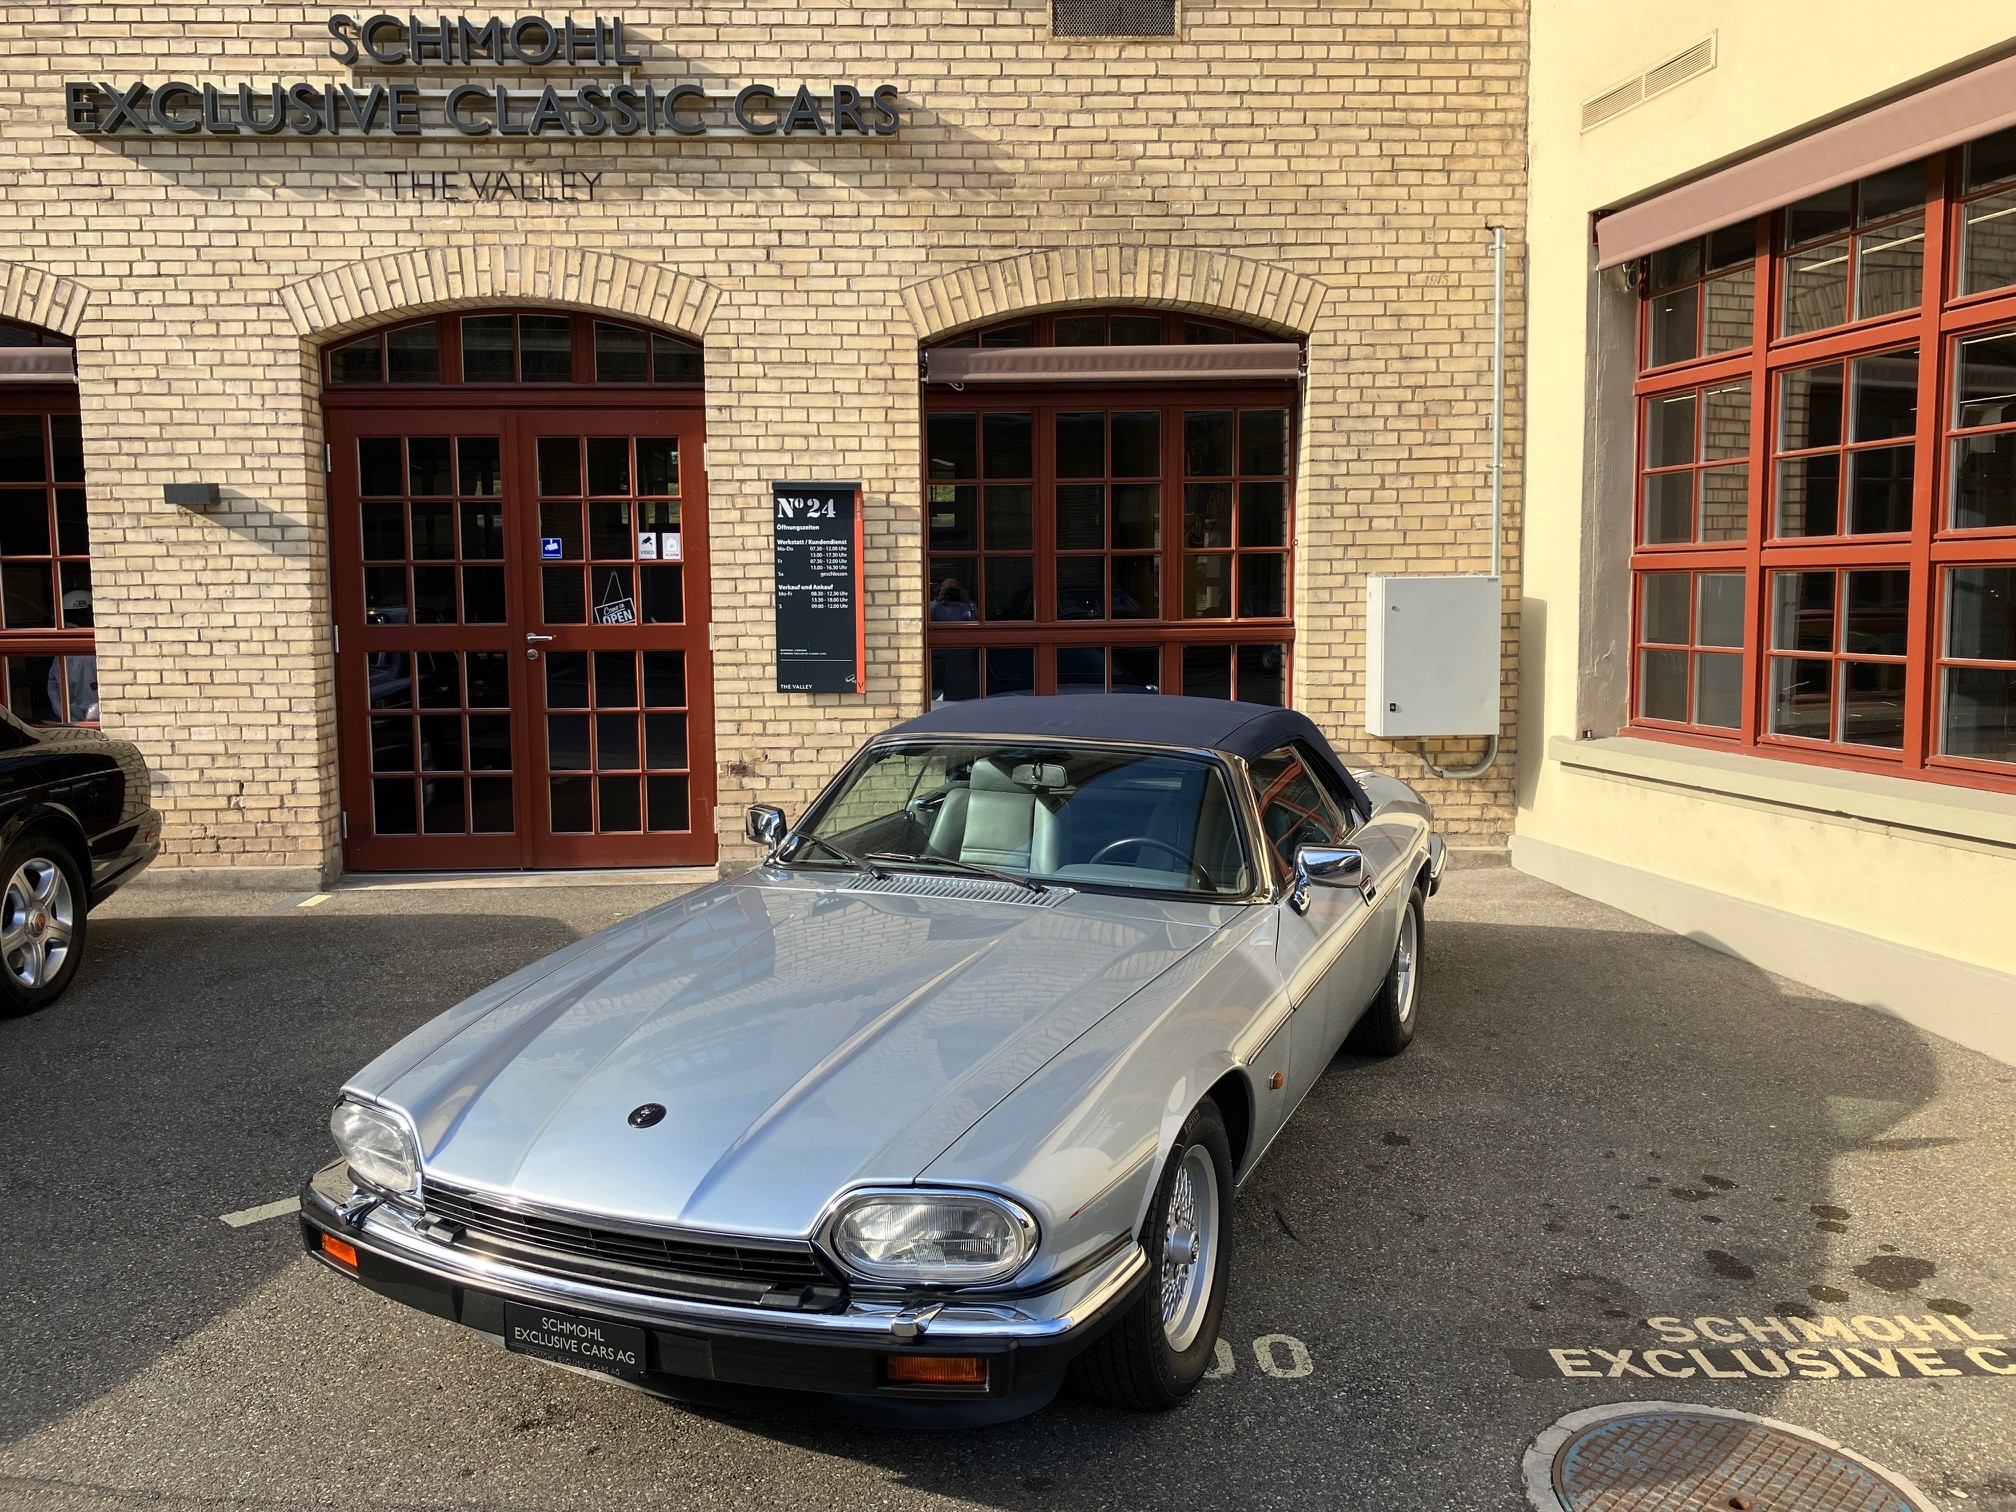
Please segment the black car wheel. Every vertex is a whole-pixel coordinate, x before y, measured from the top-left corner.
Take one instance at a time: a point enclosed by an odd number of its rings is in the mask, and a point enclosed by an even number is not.
[[[1142,1295],[1075,1363],[1076,1380],[1086,1393],[1109,1404],[1138,1411],[1161,1411],[1174,1407],[1190,1393],[1213,1362],[1230,1266],[1232,1171],[1229,1139],[1217,1105],[1207,1099],[1194,1110],[1175,1142],[1141,1235],[1151,1269]]]
[[[1380,989],[1347,1040],[1347,1047],[1356,1053],[1389,1058],[1402,1052],[1414,1037],[1425,956],[1425,924],[1422,895],[1418,888],[1407,898],[1392,962]]]
[[[82,957],[87,924],[87,895],[81,870],[69,849],[46,835],[30,834],[16,841],[0,858],[0,969],[0,1012],[25,1013],[44,1007],[62,995],[74,977]]]

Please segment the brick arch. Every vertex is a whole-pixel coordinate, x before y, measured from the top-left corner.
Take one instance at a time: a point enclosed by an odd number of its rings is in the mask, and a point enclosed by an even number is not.
[[[1310,333],[1328,286],[1281,266],[1217,252],[1178,248],[1101,245],[1036,252],[957,270],[904,288],[902,297],[919,340],[930,340],[1013,314],[1083,304],[1123,305],[1184,310],[1229,317],[1296,337]]]
[[[473,306],[523,303],[625,316],[702,340],[721,296],[716,287],[662,265],[592,250],[509,246],[464,246],[408,252],[342,266],[283,287],[279,296],[298,335],[320,341],[385,322],[400,315]]]
[[[0,320],[34,326],[75,339],[93,292],[88,286],[29,265],[0,261]]]

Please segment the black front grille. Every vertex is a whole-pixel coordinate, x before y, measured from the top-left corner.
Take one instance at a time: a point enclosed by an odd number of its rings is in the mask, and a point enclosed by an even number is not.
[[[571,1274],[588,1274],[620,1283],[712,1299],[800,1307],[829,1305],[839,1297],[839,1287],[808,1242],[713,1238],[632,1231],[567,1220],[510,1206],[484,1196],[429,1180],[424,1187],[428,1215],[457,1231],[454,1241],[535,1268]]]

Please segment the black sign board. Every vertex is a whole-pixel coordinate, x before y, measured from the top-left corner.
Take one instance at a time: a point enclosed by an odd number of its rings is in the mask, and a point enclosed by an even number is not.
[[[860,485],[853,483],[774,483],[773,488],[777,663],[777,690],[785,692],[860,692],[863,680],[865,641]]]

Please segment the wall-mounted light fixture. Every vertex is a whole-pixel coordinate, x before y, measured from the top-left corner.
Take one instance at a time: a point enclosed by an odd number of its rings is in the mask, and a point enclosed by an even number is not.
[[[218,505],[221,499],[219,485],[207,482],[169,483],[164,485],[164,502],[170,505],[197,510],[208,510]]]

